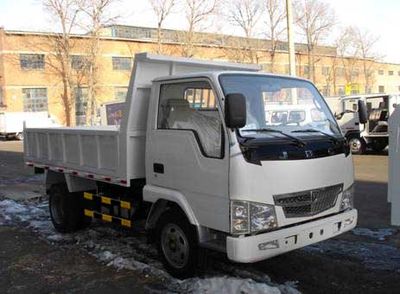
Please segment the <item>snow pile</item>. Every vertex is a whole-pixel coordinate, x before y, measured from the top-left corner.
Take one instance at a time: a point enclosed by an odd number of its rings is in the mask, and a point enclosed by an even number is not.
[[[170,276],[164,269],[158,257],[157,251],[152,245],[147,243],[147,238],[143,230],[129,231],[105,225],[99,222],[95,222],[88,229],[71,234],[60,234],[56,232],[51,223],[48,211],[48,200],[39,199],[38,201],[18,202],[11,200],[0,200],[0,224],[13,225],[18,224],[29,228],[36,232],[47,241],[62,247],[78,246],[108,266],[112,266],[119,270],[124,269],[133,270],[142,274],[147,277],[151,276],[162,281],[163,292],[220,293],[269,293],[296,294],[301,293],[295,289],[297,283],[289,282],[282,284],[277,284],[272,282],[269,276],[248,267],[244,270],[240,267],[231,264],[219,255],[213,256],[211,264],[207,269],[207,276],[188,279],[181,281]]]
[[[272,294],[280,294],[281,292],[278,288],[269,286],[269,285],[261,283],[257,283],[250,279],[239,279],[225,276],[223,277],[219,277],[204,279],[199,279],[195,281],[192,286],[193,293],[222,293],[220,294],[237,293],[239,294],[244,293],[250,293],[259,294],[263,293]]]
[[[352,230],[352,234],[359,236],[363,236],[367,237],[381,241],[383,241],[388,237],[393,235],[397,232],[396,231],[395,229],[388,228],[378,229],[374,229],[374,230],[366,228],[356,228]]]
[[[197,278],[185,280],[183,283],[190,285],[188,288],[189,292],[199,294],[205,293],[238,294],[245,294],[249,293],[253,294],[260,294],[264,293],[269,294],[278,294],[282,293],[289,294],[299,294],[300,292],[294,288],[293,288],[291,284],[273,286],[263,283],[256,282],[251,279],[245,279],[226,276],[218,277],[207,278],[201,279]]]

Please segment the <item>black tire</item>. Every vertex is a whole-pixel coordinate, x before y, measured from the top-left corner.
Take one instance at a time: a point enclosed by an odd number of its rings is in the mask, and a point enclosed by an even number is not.
[[[349,140],[349,144],[352,154],[361,154],[365,153],[366,149],[366,144],[364,140],[362,138],[358,137],[350,137]]]
[[[82,200],[81,193],[70,193],[67,188],[66,184],[56,184],[51,186],[49,193],[49,209],[52,222],[56,230],[61,233],[68,233],[76,231],[82,229],[86,227],[91,223],[91,219],[84,216],[83,211]]]
[[[175,209],[169,209],[160,217],[157,223],[155,233],[157,248],[165,268],[173,276],[180,279],[188,278],[195,274],[198,263],[198,242],[195,228],[190,224],[185,216],[179,211]]]
[[[389,143],[385,140],[374,140],[371,144],[371,148],[376,152],[381,152],[385,149],[388,144]]]

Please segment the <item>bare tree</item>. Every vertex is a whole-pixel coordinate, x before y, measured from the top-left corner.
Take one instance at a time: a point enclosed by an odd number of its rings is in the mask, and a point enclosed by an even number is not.
[[[248,53],[248,58],[251,63],[257,62],[257,57],[254,56],[254,46],[257,45],[253,43],[252,40],[256,32],[257,25],[263,13],[263,9],[262,2],[258,0],[234,0],[228,2],[229,8],[229,19],[234,25],[238,26],[243,30],[246,40],[245,48]]]
[[[110,7],[119,0],[80,0],[80,10],[84,13],[84,17],[82,20],[82,27],[88,31],[87,35],[89,39],[87,43],[87,53],[86,60],[87,64],[86,69],[87,69],[86,73],[87,87],[88,89],[86,101],[86,124],[93,125],[95,121],[97,106],[98,102],[96,98],[99,90],[98,87],[98,83],[100,67],[99,58],[100,52],[100,43],[101,31],[104,26],[111,24],[119,17],[117,16],[109,14]]]
[[[71,68],[71,57],[73,45],[72,32],[77,26],[77,19],[79,11],[75,0],[43,0],[43,6],[50,16],[55,19],[61,31],[60,33],[50,35],[48,38],[48,44],[45,45],[50,47],[49,54],[52,55],[47,58],[47,63],[50,67],[61,78],[63,89],[61,96],[61,103],[64,109],[65,123],[69,127],[72,123],[72,113],[74,102],[72,93],[73,89],[73,80]]]
[[[307,46],[309,73],[308,78],[312,79],[315,83],[316,76],[315,75],[315,48],[332,29],[335,24],[335,15],[333,10],[329,5],[318,0],[299,0],[295,2],[295,12],[296,22],[298,27],[305,38]]]
[[[168,16],[169,16],[177,2],[176,0],[149,0],[153,10],[157,18],[157,53],[162,53],[162,27],[163,23]]]
[[[270,59],[271,65],[270,69],[273,73],[275,70],[275,62],[276,52],[278,48],[279,43],[282,39],[283,35],[286,30],[286,10],[284,6],[284,2],[279,0],[265,0],[266,24],[267,25],[266,34],[267,39],[271,41],[270,54]]]
[[[355,29],[352,27],[345,27],[340,33],[335,42],[336,47],[337,49],[337,53],[342,65],[343,71],[344,76],[347,84],[353,84],[355,81],[355,77],[354,73],[356,72],[357,59],[359,55],[359,47],[356,41],[355,34]]]
[[[188,27],[184,34],[183,49],[182,55],[186,57],[192,57],[194,53],[194,44],[196,40],[196,33],[194,32],[201,30],[201,25],[210,17],[216,12],[220,0],[185,0],[184,3],[185,16],[187,21]]]
[[[355,35],[355,39],[358,49],[359,56],[362,61],[363,74],[364,78],[365,93],[369,93],[371,90],[371,86],[373,77],[374,67],[375,63],[379,58],[375,51],[375,46],[379,39],[378,37],[373,35],[367,30],[362,30],[358,28],[354,28]]]

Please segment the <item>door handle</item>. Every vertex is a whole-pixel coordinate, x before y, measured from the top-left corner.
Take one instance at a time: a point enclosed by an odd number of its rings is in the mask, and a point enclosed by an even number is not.
[[[154,163],[153,166],[153,170],[155,173],[164,174],[164,165],[160,163]]]

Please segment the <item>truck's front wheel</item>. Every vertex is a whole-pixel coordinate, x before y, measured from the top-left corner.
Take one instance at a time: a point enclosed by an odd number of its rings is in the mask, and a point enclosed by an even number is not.
[[[67,188],[66,184],[56,184],[51,186],[49,193],[49,207],[51,219],[54,226],[56,230],[62,233],[67,233],[76,231],[85,227],[90,223],[90,219],[85,218],[82,207],[81,203],[81,199],[77,193],[70,193]]]
[[[196,267],[198,259],[198,244],[195,230],[182,213],[173,209],[170,209],[163,214],[158,221],[156,226],[157,246],[164,265],[168,272],[172,275],[178,278],[186,278],[192,276]]]
[[[349,139],[349,143],[351,151],[354,154],[361,154],[365,153],[366,149],[366,145],[365,141],[361,138],[357,137],[352,137]]]

